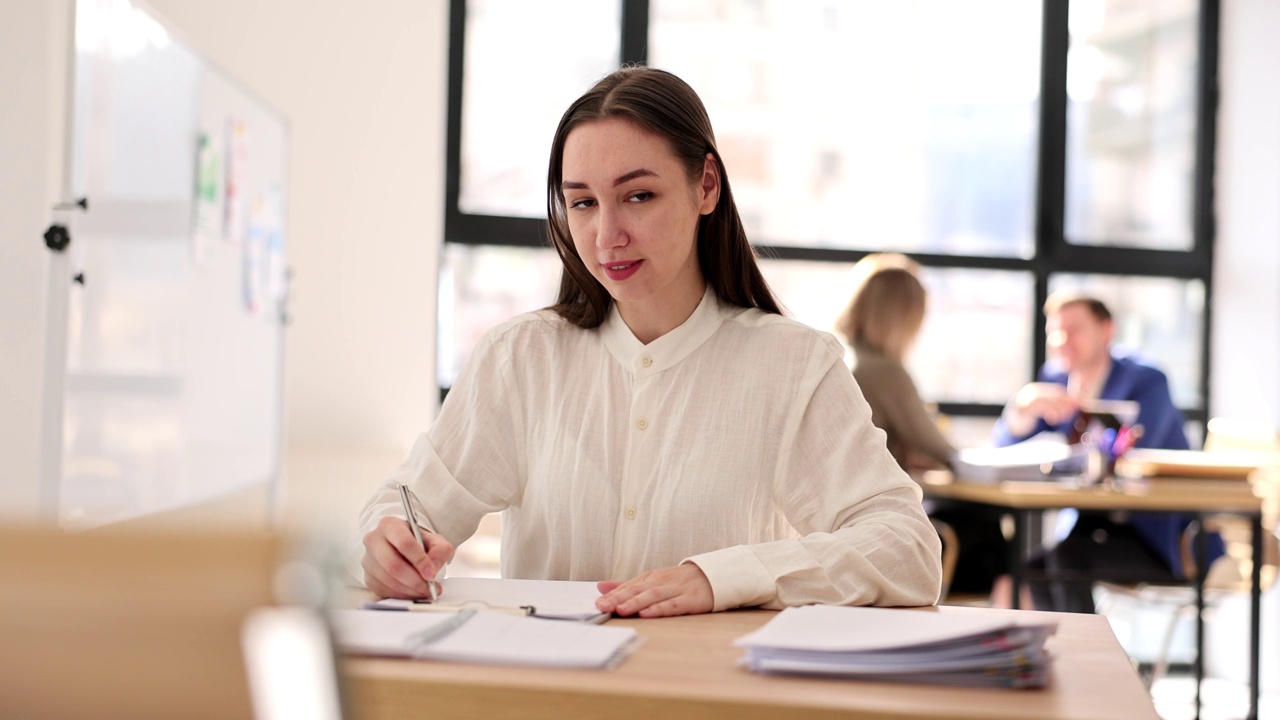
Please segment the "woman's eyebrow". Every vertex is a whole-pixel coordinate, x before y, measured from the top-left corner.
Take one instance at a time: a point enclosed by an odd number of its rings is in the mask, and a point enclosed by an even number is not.
[[[640,177],[657,177],[657,173],[644,168],[640,168],[629,172],[615,179],[612,184],[615,187]],[[562,190],[583,190],[588,189],[587,184],[576,181],[564,181],[562,184]]]
[[[614,180],[613,185],[615,187],[634,179],[641,177],[657,177],[656,173],[647,169],[642,168],[640,169],[634,170],[621,176]]]

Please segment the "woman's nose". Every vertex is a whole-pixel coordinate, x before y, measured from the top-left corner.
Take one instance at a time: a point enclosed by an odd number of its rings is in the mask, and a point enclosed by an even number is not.
[[[601,249],[610,249],[625,246],[628,242],[628,236],[620,212],[603,206],[597,216],[596,243]]]

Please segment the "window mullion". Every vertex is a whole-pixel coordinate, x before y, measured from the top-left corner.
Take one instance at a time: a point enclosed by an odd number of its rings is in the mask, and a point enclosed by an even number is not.
[[[620,52],[622,64],[646,64],[647,58],[649,23],[649,0],[623,0],[622,15]]]

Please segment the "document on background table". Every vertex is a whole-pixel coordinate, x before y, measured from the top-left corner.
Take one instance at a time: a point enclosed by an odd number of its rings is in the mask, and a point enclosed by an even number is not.
[[[455,613],[386,612],[362,609],[337,609],[330,614],[338,648],[352,654],[403,657],[473,663],[585,669],[608,669],[623,661],[636,644],[635,629],[482,611],[469,608]]]
[[[441,583],[443,589],[434,605],[459,609],[466,607],[512,610],[522,608],[532,608],[531,615],[543,618],[592,622],[602,622],[610,616],[598,610],[594,603],[600,596],[595,582],[589,582],[457,577],[444,579]],[[393,600],[366,603],[365,608],[385,610],[408,610],[427,603],[420,601]]]
[[[1044,686],[1050,659],[1042,644],[1056,629],[1056,623],[1014,622],[1005,617],[991,617],[980,614],[956,614],[925,610],[814,605],[785,609],[758,630],[736,639],[735,646],[747,649],[741,662],[752,671],[768,674],[827,675],[883,681],[1024,688]]]
[[[1244,480],[1256,469],[1274,461],[1274,454],[1258,451],[1236,450],[1207,452],[1203,451],[1137,448],[1130,450],[1117,460],[1117,473],[1130,476],[1182,477],[1212,479]]]
[[[1005,480],[1053,480],[1055,473],[1078,472],[1082,469],[1085,449],[1078,445],[1069,445],[1061,438],[1035,436],[1022,442],[1003,447],[964,448],[959,450],[952,464],[953,474],[958,480],[981,483]]]

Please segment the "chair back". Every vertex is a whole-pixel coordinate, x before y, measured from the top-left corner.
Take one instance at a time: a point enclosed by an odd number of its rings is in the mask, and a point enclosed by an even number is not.
[[[1207,422],[1204,450],[1209,452],[1224,451],[1250,451],[1280,454],[1280,434],[1275,427],[1265,423],[1224,417],[1214,417]]]
[[[942,576],[939,603],[947,598],[958,560],[960,550],[958,536],[953,527],[944,521],[934,517],[929,517],[931,522],[939,536],[941,544],[941,562]]]
[[[1248,477],[1256,494],[1263,498],[1263,545],[1264,561],[1262,571],[1263,586],[1268,588],[1275,578],[1280,546],[1276,537],[1277,517],[1280,513],[1280,434],[1276,427],[1267,423],[1224,417],[1215,417],[1208,420],[1204,448],[1205,452],[1229,452],[1257,454],[1261,458],[1259,467]],[[1251,534],[1248,523],[1243,518],[1228,516],[1211,516],[1205,519],[1205,528],[1218,533],[1223,539],[1227,554],[1210,568],[1208,586],[1242,590],[1248,587],[1252,565]],[[1192,557],[1191,532],[1183,538],[1183,559]],[[1187,568],[1195,568],[1193,561]]]

